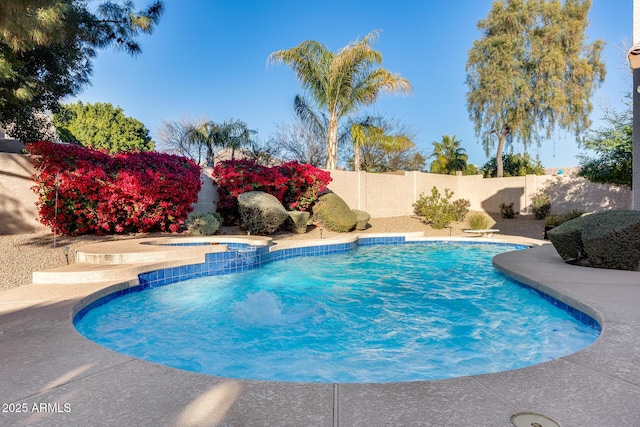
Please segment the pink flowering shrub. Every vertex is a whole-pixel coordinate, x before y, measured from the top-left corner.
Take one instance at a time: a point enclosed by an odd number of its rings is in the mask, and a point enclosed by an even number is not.
[[[146,151],[133,151],[110,155],[104,152],[76,146],[42,141],[25,145],[31,160],[38,172],[34,177],[36,184],[33,188],[39,197],[38,203],[40,222],[66,235],[93,234],[105,234],[160,231],[178,231],[186,219],[201,187],[199,166],[185,157]]]
[[[229,160],[218,163],[214,168],[212,174],[214,180],[218,186],[219,202],[217,210],[222,216],[226,224],[236,224],[239,218],[237,200],[238,195],[250,191],[261,191],[271,194],[281,201],[287,210],[307,210],[317,199],[319,193],[323,191],[331,181],[330,174],[311,165],[294,162],[288,162],[280,166],[268,167],[261,165],[249,160]]]
[[[282,199],[283,205],[289,210],[307,211],[318,198],[319,194],[324,191],[332,179],[329,172],[317,168],[308,164],[303,164],[296,162],[287,162],[279,167],[280,173],[288,179],[287,184],[287,188]]]

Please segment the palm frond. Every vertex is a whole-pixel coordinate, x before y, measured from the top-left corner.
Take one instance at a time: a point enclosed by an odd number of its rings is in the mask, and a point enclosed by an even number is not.
[[[320,139],[327,139],[327,130],[328,122],[324,114],[314,111],[305,98],[300,95],[296,95],[294,99],[294,111],[300,120],[312,133],[314,135]]]

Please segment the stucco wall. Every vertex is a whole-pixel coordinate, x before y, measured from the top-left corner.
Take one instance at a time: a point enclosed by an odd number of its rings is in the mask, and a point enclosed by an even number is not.
[[[412,205],[422,193],[429,195],[434,185],[443,196],[446,188],[451,189],[454,193],[453,199],[461,198],[470,200],[470,210],[481,210],[494,213],[500,211],[500,205],[513,202],[515,210],[524,214],[530,213],[528,208],[531,202],[531,197],[539,191],[545,191],[550,195],[553,213],[562,213],[572,209],[591,211],[610,209],[631,209],[631,192],[617,187],[592,183],[583,178],[553,175],[498,178],[484,178],[478,175],[469,176],[432,174],[417,172],[408,172],[397,174],[371,174],[363,172],[331,171],[333,180],[328,188],[342,197],[350,207],[367,211],[374,217],[413,215]]]
[[[202,186],[198,196],[198,201],[193,206],[193,211],[197,213],[215,213],[219,199],[218,194],[211,175],[212,171],[211,167],[202,167],[201,178]]]
[[[430,194],[433,185],[443,194],[446,187],[454,191],[454,199],[461,198],[470,200],[472,210],[483,210],[489,212],[499,212],[500,204],[514,202],[516,211],[526,213],[532,196],[538,191],[544,190],[551,196],[553,213],[562,213],[572,209],[591,211],[610,209],[631,209],[631,191],[616,187],[592,183],[582,178],[563,176],[534,176],[486,179],[480,176],[445,175],[416,172],[403,172],[392,174],[372,174],[364,172],[331,171],[332,180],[328,188],[341,196],[350,207],[366,211],[374,217],[413,215],[413,204],[422,193]],[[46,229],[37,221],[36,196],[30,189],[33,184],[31,177],[34,171],[25,155],[10,153],[0,153],[0,234],[26,233]],[[194,206],[195,212],[214,212],[218,202],[218,194],[211,178],[211,168],[203,168],[202,178],[203,183],[198,202]]]
[[[34,171],[26,155],[11,153],[0,153],[0,234],[13,234],[28,233],[40,230],[45,230],[44,226],[37,221],[36,196],[30,189],[34,184],[31,178]]]
[[[34,184],[31,177],[35,171],[26,155],[0,152],[0,234],[13,234],[30,233],[36,231],[44,231],[49,230],[37,221],[37,209],[35,205],[37,198],[31,188]],[[211,178],[211,168],[203,168],[201,176],[203,183],[198,201],[194,206],[194,211],[203,213],[214,212],[218,201],[218,195]]]

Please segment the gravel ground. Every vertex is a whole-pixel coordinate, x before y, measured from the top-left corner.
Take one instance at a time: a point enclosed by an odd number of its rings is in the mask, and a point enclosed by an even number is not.
[[[120,236],[81,236],[75,237],[57,236],[54,243],[54,235],[45,231],[37,233],[13,235],[0,235],[0,291],[31,283],[32,272],[50,269],[74,262],[75,249],[87,244],[104,241],[164,235],[160,233]],[[369,222],[369,227],[362,233],[409,232],[424,232],[425,236],[461,236],[466,234],[462,231],[468,227],[465,223],[455,222],[448,228],[437,230],[425,225],[418,217],[406,216],[402,217],[372,218]],[[503,219],[498,215],[492,215],[495,224],[492,228],[500,229],[500,234],[521,236],[540,239],[543,233],[543,222],[528,216],[521,216],[514,219]],[[279,239],[317,239],[321,237],[327,238],[339,234],[310,226],[308,232],[302,235],[281,233],[272,237]],[[236,227],[223,227],[219,233],[227,235],[244,234]]]

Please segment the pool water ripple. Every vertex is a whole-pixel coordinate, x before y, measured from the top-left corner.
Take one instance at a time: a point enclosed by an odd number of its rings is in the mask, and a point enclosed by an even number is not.
[[[227,377],[284,381],[321,382],[387,382],[437,379],[514,369],[550,360],[578,351],[596,341],[599,331],[580,322],[543,299],[534,290],[517,284],[493,269],[491,259],[495,254],[511,249],[507,245],[387,245],[362,247],[346,254],[282,260],[268,264],[260,269],[231,275],[199,278],[125,295],[88,311],[76,323],[77,329],[87,337],[113,350],[177,368]]]

